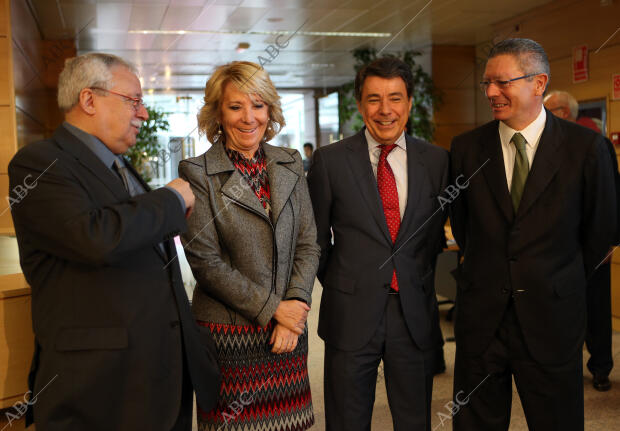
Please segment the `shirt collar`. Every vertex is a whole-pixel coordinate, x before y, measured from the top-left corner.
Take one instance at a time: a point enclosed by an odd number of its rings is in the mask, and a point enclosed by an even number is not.
[[[382,145],[375,140],[370,133],[366,127],[365,129],[365,136],[368,143],[369,149],[373,150],[380,145]],[[406,142],[404,130],[399,137],[394,143],[395,144],[402,149],[406,151]]]
[[[65,121],[63,125],[67,130],[77,138],[99,158],[106,167],[112,170],[113,163],[116,158],[120,159],[124,166],[124,162],[121,156],[115,155],[103,142],[93,135],[92,135]]]
[[[538,141],[544,128],[546,121],[546,111],[541,104],[541,110],[536,119],[522,130],[518,131],[508,126],[502,121],[499,122],[499,132],[502,143],[509,143],[515,133],[520,132],[527,141],[527,146],[534,146]]]
[[[226,152],[228,156],[233,163],[241,163],[248,166],[262,164],[264,165],[266,156],[263,148],[262,144],[259,144],[259,147],[251,159],[246,158],[243,154],[233,149],[228,147],[223,144]]]

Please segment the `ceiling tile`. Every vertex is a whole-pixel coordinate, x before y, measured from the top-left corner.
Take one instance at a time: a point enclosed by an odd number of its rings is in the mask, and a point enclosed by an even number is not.
[[[132,9],[129,27],[130,30],[144,30],[153,29],[158,30],[168,7],[168,6],[164,4],[156,5],[135,4]]]
[[[235,10],[236,6],[231,6],[212,4],[212,5],[205,7],[199,16],[194,20],[189,29],[194,30],[217,30],[221,28],[223,24]]]
[[[267,8],[250,8],[238,7],[228,18],[221,27],[225,29],[242,30],[248,30],[253,27],[256,23],[269,9]]]
[[[189,29],[192,24],[200,15],[204,7],[190,6],[172,6],[168,8],[161,26],[161,30],[180,30]]]
[[[151,49],[154,41],[157,36],[150,34],[130,34],[126,36],[124,48],[130,50],[142,50]]]
[[[96,25],[97,29],[112,30],[127,30],[129,27],[129,22],[131,14],[132,6],[131,4],[112,3],[99,2],[96,6]]]
[[[359,46],[370,46],[379,50],[386,46],[385,53],[420,48],[426,54],[419,62],[428,63],[428,46],[433,43],[474,44],[490,38],[492,24],[541,5],[541,0],[509,0],[503,3],[492,0],[404,0],[342,0],[336,4],[331,0],[30,0],[43,35],[47,39],[65,37],[86,26],[78,38],[79,53],[101,50],[119,55],[137,64],[143,73],[149,88],[204,88],[205,81],[216,65],[236,60],[263,62],[277,86],[290,88],[314,86],[332,87],[352,80],[354,75],[351,51]],[[313,36],[299,34],[292,37],[286,47],[278,49],[277,55],[269,56],[265,50],[276,42],[276,35],[263,34],[272,31],[292,31],[302,26],[301,31],[389,32],[391,36],[384,38]],[[130,29],[206,31],[201,34],[129,34]],[[235,48],[239,42],[248,42],[251,47],[244,52],[236,53]],[[245,34],[226,34],[225,31],[241,31]],[[171,76],[165,77],[166,66],[170,68]],[[425,7],[424,11],[411,21]]]

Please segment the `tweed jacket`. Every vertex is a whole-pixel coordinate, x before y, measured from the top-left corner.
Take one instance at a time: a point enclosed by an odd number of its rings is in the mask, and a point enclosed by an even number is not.
[[[188,221],[188,232],[181,237],[187,257],[197,282],[192,305],[195,317],[202,321],[242,325],[258,323],[261,327],[268,324],[282,299],[301,298],[310,305],[312,292],[320,251],[316,241],[316,226],[300,155],[296,150],[278,147],[263,143],[270,186],[272,215],[271,220],[249,185],[227,156],[223,144],[217,142],[203,155],[182,161],[179,166],[179,176],[189,182],[196,197],[194,211]]]

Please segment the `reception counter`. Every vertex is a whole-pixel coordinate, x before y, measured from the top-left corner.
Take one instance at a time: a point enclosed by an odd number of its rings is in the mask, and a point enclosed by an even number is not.
[[[11,407],[17,401],[23,401],[23,397],[27,390],[27,377],[34,348],[34,339],[32,330],[31,311],[31,298],[30,289],[21,273],[0,276],[0,409]]]

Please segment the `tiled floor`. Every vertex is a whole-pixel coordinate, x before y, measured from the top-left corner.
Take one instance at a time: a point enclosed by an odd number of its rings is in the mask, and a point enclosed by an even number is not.
[[[585,395],[585,403],[586,431],[620,431],[620,333],[614,332],[614,358],[617,365],[612,372],[611,377],[613,384],[611,391],[601,393],[596,391],[592,388],[589,374],[584,377]],[[320,302],[321,288],[317,283],[314,293],[314,305],[309,317],[310,341],[309,370],[311,382],[316,423],[312,430],[320,431],[325,429],[324,418],[324,404],[322,392],[323,366],[323,343],[317,335],[318,314]],[[447,371],[435,379],[433,392],[432,413],[432,431],[451,431],[451,423],[445,419],[442,426],[440,412],[446,412],[445,404],[451,400],[453,369],[455,348],[453,343],[447,342],[444,348],[447,365]],[[384,382],[380,378],[377,386],[372,429],[379,431],[392,431],[391,418],[387,401]],[[513,402],[512,420],[510,431],[526,431],[527,427],[518,396],[515,391]],[[445,338],[453,335],[452,325],[444,319],[445,309],[442,313],[442,327]],[[4,430],[16,431],[23,429],[23,424],[15,423]],[[0,419],[0,430],[7,424]]]
[[[616,365],[611,374],[612,387],[610,391],[601,393],[593,389],[589,373],[584,376],[585,397],[585,431],[620,431],[620,332],[613,332],[614,358]],[[309,316],[310,338],[309,370],[311,382],[316,423],[312,430],[320,431],[325,429],[323,412],[324,406],[322,393],[323,363],[323,343],[316,333],[321,291],[321,287],[317,282],[313,296],[313,308]],[[455,346],[453,342],[447,342],[444,347],[447,370],[444,374],[437,376],[434,382],[432,408],[432,431],[449,431],[453,428],[445,418],[442,426],[440,412],[447,413],[445,404],[452,399],[452,386]],[[372,429],[379,431],[393,431],[384,383],[380,378],[377,384],[375,405],[374,407]],[[515,390],[513,397],[513,407],[510,431],[524,431],[528,429],[518,396]],[[449,306],[442,306],[442,330],[445,338],[453,336],[453,328],[451,323],[445,320],[445,312]],[[588,354],[584,351],[584,370]]]

